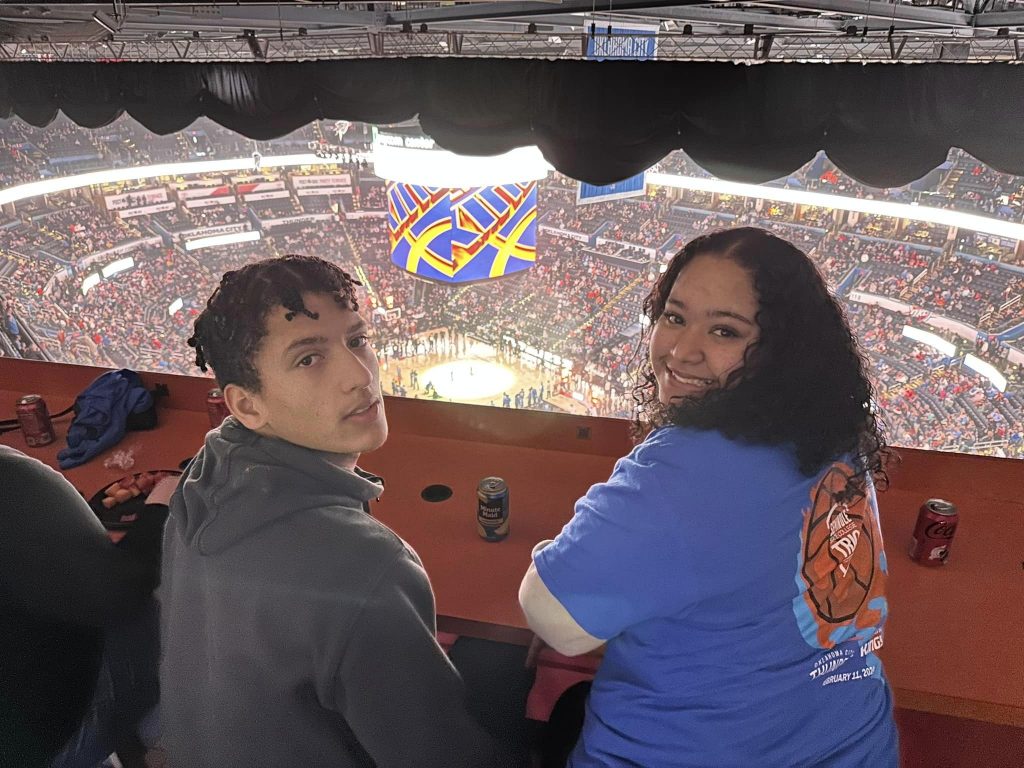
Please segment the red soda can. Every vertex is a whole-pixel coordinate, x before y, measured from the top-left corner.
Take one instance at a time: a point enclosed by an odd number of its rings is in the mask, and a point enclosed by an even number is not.
[[[28,447],[38,447],[47,445],[55,441],[55,434],[45,401],[40,395],[31,394],[21,397],[16,403],[16,414]]]
[[[946,563],[949,552],[949,548],[957,527],[959,516],[956,507],[950,502],[940,499],[929,499],[920,508],[914,531],[909,553],[912,560],[926,566],[938,566]]]
[[[211,428],[216,428],[220,426],[224,419],[228,417],[230,413],[226,405],[222,389],[215,388],[208,391],[206,402]]]

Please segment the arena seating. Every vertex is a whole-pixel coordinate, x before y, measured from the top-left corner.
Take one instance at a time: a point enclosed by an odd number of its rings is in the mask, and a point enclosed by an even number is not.
[[[750,225],[767,228],[807,251],[842,302],[868,361],[879,409],[894,444],[1024,457],[1024,387],[1019,366],[1006,365],[1009,388],[1001,393],[977,373],[902,335],[903,326],[930,312],[978,331],[977,344],[928,326],[973,353],[996,363],[1022,344],[1014,329],[1024,323],[1024,271],[1017,267],[1016,242],[964,232],[947,244],[948,228],[864,215],[855,220],[842,212],[651,187],[646,197],[577,205],[575,181],[554,174],[538,184],[538,261],[530,270],[504,279],[456,287],[415,281],[390,263],[385,217],[358,215],[385,210],[384,184],[363,165],[353,162],[341,167],[354,178],[352,196],[299,196],[187,209],[178,201],[173,210],[122,219],[106,210],[101,196],[83,191],[26,200],[0,212],[0,353],[100,365],[195,373],[191,350],[184,344],[194,318],[224,272],[264,256],[309,252],[332,259],[365,283],[368,306],[403,310],[377,324],[376,344],[383,355],[402,358],[422,348],[421,332],[449,328],[501,347],[512,340],[574,361],[570,386],[584,395],[589,410],[602,415],[629,417],[642,303],[662,265],[687,240],[725,226]],[[300,152],[325,142],[325,127],[314,124],[273,142],[251,142],[203,119],[190,127],[194,134],[156,137],[126,118],[91,133],[60,117],[45,131],[14,121],[0,121],[0,187],[90,169],[189,159]],[[822,157],[778,184],[857,196],[908,199],[927,192],[927,203],[1021,221],[1021,179],[993,172],[957,150],[930,190],[873,190],[859,185]],[[267,219],[330,212],[330,221],[301,222],[263,232],[261,241],[188,252],[167,233],[240,222],[257,229]],[[82,279],[124,255],[90,256],[123,246],[134,259],[134,267],[101,280],[83,294]],[[655,166],[662,173],[707,176],[692,160],[676,152]],[[850,299],[850,290],[913,307],[914,316]],[[160,246],[124,246],[144,238],[161,238]],[[550,228],[576,233],[589,242],[556,235]],[[132,191],[129,183],[102,193]]]

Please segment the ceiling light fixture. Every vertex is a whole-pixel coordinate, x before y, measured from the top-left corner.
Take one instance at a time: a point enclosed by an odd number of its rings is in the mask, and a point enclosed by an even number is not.
[[[114,22],[101,12],[97,11],[92,14],[92,20],[110,34],[114,35],[118,33],[118,29],[114,26]]]

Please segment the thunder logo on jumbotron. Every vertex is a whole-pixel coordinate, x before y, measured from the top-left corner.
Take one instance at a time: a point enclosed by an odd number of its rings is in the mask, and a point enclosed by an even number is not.
[[[803,592],[794,600],[794,610],[804,638],[813,647],[828,649],[853,638],[869,639],[880,626],[887,612],[885,592],[886,570],[874,486],[868,485],[866,493],[848,493],[848,480],[854,473],[848,465],[837,463],[827,470],[818,484],[812,489],[809,507],[804,511],[797,583]]]
[[[389,239],[393,263],[413,274],[444,282],[471,282],[507,275],[530,268],[536,261],[537,192],[535,182],[463,189],[449,189],[388,181],[387,186]]]

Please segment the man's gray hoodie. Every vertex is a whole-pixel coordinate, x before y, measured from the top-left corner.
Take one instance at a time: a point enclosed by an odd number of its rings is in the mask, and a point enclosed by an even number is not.
[[[463,683],[435,639],[435,605],[428,578],[415,552],[363,508],[384,489],[377,478],[337,467],[318,452],[252,432],[231,418],[210,433],[173,497],[165,533],[161,589],[161,716],[169,765],[184,768],[349,768],[443,768],[491,766],[493,744],[465,710]]]

